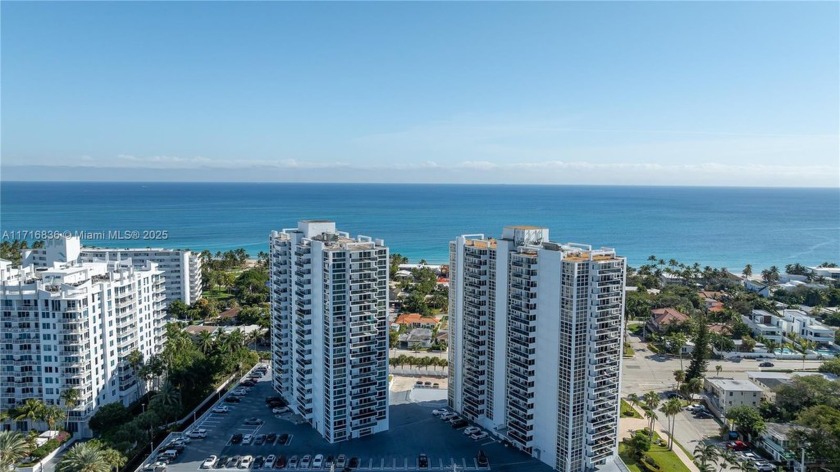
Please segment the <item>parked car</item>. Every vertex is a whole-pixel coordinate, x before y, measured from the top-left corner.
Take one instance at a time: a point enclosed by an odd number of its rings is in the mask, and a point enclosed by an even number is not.
[[[448,421],[458,416],[457,414],[452,412],[450,412],[440,415],[440,419],[446,421]]]
[[[466,427],[463,431],[465,435],[471,435],[480,431],[482,430],[478,427],[472,426]]]
[[[324,463],[324,467],[328,469],[332,467],[334,464],[334,459],[332,455],[329,455],[325,458]]]
[[[207,434],[207,430],[202,428],[201,428],[190,431],[187,435],[187,436],[193,439],[202,439],[206,438]]]
[[[242,444],[245,445],[250,445],[254,439],[252,434],[245,434],[242,439]]]
[[[265,459],[263,456],[259,455],[254,458],[253,469],[258,469],[262,468],[265,461]]]
[[[774,364],[771,362],[763,362],[759,364],[759,367],[774,367]]]
[[[211,410],[212,413],[225,414],[229,412],[230,411],[229,407],[228,407],[224,405],[221,405],[217,406]]]
[[[358,457],[351,457],[348,463],[348,467],[352,468],[350,469],[358,468],[360,461]]]
[[[486,467],[489,465],[489,461],[486,455],[483,450],[479,450],[479,451],[476,457],[477,465],[481,467]]]
[[[746,450],[748,446],[743,441],[737,440],[735,441],[731,441],[726,444],[727,449],[730,449],[736,451],[741,451]]]
[[[254,444],[258,446],[264,444],[266,440],[266,435],[264,434],[259,434],[257,435],[256,435],[254,440]]]
[[[269,445],[273,445],[277,438],[277,434],[275,433],[269,433],[266,437],[266,444]]]
[[[324,456],[322,454],[319,454],[315,455],[312,461],[311,467],[314,468],[322,468]]]
[[[286,413],[290,411],[290,408],[288,407],[277,407],[272,409],[272,413],[277,414],[282,414]]]
[[[228,460],[226,464],[226,468],[233,468],[237,467],[238,463],[240,462],[241,456],[237,455],[235,455]]]
[[[250,468],[253,463],[253,456],[249,455],[245,455],[240,461],[238,467],[240,469],[246,469]]]
[[[453,419],[451,423],[452,428],[457,429],[467,426],[469,423],[466,419],[460,418],[456,418],[458,419]]]
[[[276,468],[281,469],[285,468],[287,464],[287,461],[285,456],[284,455],[280,455],[277,459],[275,464]]]
[[[231,444],[238,444],[242,442],[243,438],[243,434],[241,433],[235,433],[231,438]]]
[[[226,397],[225,396],[224,402],[231,403],[238,403],[242,400],[236,396],[230,395]]]
[[[339,469],[343,470],[346,464],[346,458],[344,454],[339,454],[336,459],[335,464],[337,470]]]
[[[231,395],[239,396],[243,396],[247,395],[248,392],[249,391],[243,388],[238,388],[240,389],[233,390],[231,393]]]
[[[268,403],[272,402],[273,401],[283,401],[282,397],[276,396],[269,396],[271,397],[266,397],[265,402]]]
[[[240,386],[247,387],[252,387],[256,385],[256,382],[251,380],[245,380],[240,383]]]
[[[264,464],[264,468],[269,469],[274,468],[274,467],[276,460],[276,456],[272,454],[266,457]]]
[[[432,410],[432,415],[437,416],[443,415],[449,413],[450,413],[450,411],[446,409],[436,409]]]
[[[277,442],[278,445],[287,445],[289,441],[290,437],[287,433],[283,433],[278,437]]]
[[[201,463],[201,468],[204,469],[209,469],[216,465],[216,461],[220,459],[219,458],[215,456],[210,456]]]
[[[488,434],[484,431],[480,431],[469,436],[474,440],[479,440],[484,439],[488,437]]]
[[[700,412],[698,413],[694,414],[695,418],[702,419],[710,419],[713,417],[710,413],[704,412]]]
[[[292,455],[288,462],[288,467],[291,468],[297,468],[298,464],[298,456],[296,455]]]
[[[309,468],[311,461],[311,456],[307,454],[302,457],[300,463],[300,468]]]
[[[421,468],[428,468],[429,463],[428,456],[425,454],[420,454],[418,457],[418,467]]]
[[[263,420],[259,418],[255,417],[251,417],[247,419],[244,422],[245,425],[261,425],[263,422]]]

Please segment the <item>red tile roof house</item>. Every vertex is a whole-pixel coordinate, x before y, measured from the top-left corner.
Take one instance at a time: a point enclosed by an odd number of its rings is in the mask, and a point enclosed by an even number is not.
[[[407,326],[408,329],[417,328],[426,328],[431,329],[435,327],[438,323],[437,319],[432,317],[424,317],[417,313],[408,313],[406,314],[400,314],[394,322],[394,324]]]
[[[689,315],[684,314],[673,308],[660,308],[651,310],[651,317],[647,322],[645,326],[646,334],[651,332],[660,333],[670,324],[681,324],[690,320]]]

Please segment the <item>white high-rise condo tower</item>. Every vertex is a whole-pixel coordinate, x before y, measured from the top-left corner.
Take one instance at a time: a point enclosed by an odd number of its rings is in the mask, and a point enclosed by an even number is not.
[[[467,418],[506,438],[517,447],[561,472],[585,472],[611,461],[617,454],[625,272],[625,258],[617,257],[613,249],[593,249],[587,245],[550,242],[547,229],[530,226],[505,227],[501,239],[488,238],[483,235],[462,235],[450,244],[450,300],[449,405]]]
[[[164,272],[152,261],[136,267],[131,261],[87,263],[73,259],[67,262],[55,262],[49,267],[26,266],[14,269],[9,261],[0,260],[0,363],[0,411],[5,411],[30,398],[40,399],[50,406],[59,404],[63,392],[73,388],[78,394],[78,404],[68,413],[68,429],[89,438],[88,420],[101,405],[119,401],[127,406],[144,394],[142,382],[129,361],[129,355],[136,350],[146,359],[160,352],[164,344],[165,290]],[[28,429],[31,425],[25,421],[15,423],[18,429]]]
[[[273,379],[275,389],[288,401],[291,408],[303,417],[328,441],[335,442],[386,431],[389,425],[388,406],[388,249],[382,240],[361,236],[352,239],[348,233],[336,231],[335,222],[318,220],[300,221],[297,228],[272,232],[270,236],[270,272],[272,323]]]

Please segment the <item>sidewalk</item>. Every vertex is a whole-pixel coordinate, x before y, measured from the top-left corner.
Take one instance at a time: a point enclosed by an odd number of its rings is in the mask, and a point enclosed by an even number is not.
[[[630,432],[647,428],[648,421],[645,419],[622,417],[619,421],[619,440],[631,437]],[[677,456],[686,466],[692,472],[699,472],[699,468],[693,463],[693,458],[688,456],[678,445],[674,444],[673,451]],[[655,423],[655,429],[663,439],[668,439],[667,428],[663,427],[658,420]],[[638,410],[633,406],[634,409]]]

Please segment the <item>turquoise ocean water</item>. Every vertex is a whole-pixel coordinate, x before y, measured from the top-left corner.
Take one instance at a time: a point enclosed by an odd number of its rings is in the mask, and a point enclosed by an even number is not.
[[[798,189],[471,185],[330,184],[230,183],[89,183],[3,182],[0,186],[0,233],[9,238],[26,231],[119,232],[167,231],[166,240],[88,240],[84,243],[117,247],[173,247],[217,251],[243,247],[253,255],[266,250],[269,231],[295,226],[298,219],[334,219],[341,230],[385,239],[391,250],[408,256],[411,261],[447,262],[448,241],[461,234],[476,232],[498,237],[504,225],[527,224],[549,227],[552,240],[613,247],[637,267],[650,255],[692,263],[740,270],[748,262],[756,269],[791,263],[815,264],[825,261],[840,262],[840,191],[836,189]]]

